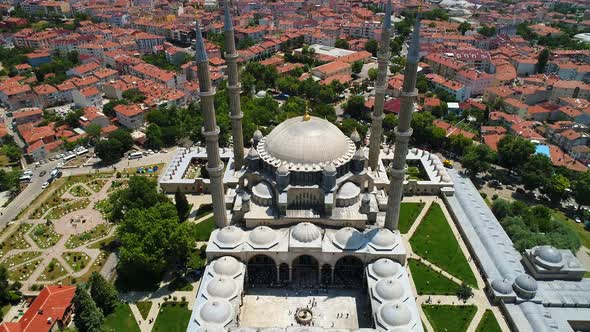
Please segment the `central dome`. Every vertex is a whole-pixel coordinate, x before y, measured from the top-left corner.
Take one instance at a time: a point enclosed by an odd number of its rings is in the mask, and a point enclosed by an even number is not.
[[[284,163],[288,166],[290,171],[310,172],[321,171],[326,164],[333,163],[337,168],[352,159],[355,151],[355,146],[351,139],[346,136],[334,125],[326,120],[315,117],[306,118],[302,117],[295,117],[282,122],[265,137],[260,142],[257,147],[260,157],[267,163],[276,167]]]

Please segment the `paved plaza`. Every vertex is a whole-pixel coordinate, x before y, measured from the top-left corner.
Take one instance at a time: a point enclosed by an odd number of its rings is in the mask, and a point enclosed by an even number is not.
[[[328,289],[322,290],[310,290],[300,289],[296,290],[260,288],[246,289],[246,294],[243,298],[239,319],[241,327],[258,328],[281,327],[298,326],[295,317],[296,309],[307,308],[312,312],[313,317],[311,326],[327,328],[338,328],[355,329],[369,326],[366,314],[370,311],[366,300],[367,296],[363,290]]]

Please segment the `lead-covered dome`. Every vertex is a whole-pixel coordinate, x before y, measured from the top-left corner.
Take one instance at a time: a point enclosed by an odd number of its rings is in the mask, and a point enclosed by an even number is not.
[[[212,297],[229,298],[236,293],[237,287],[236,283],[233,279],[226,277],[217,277],[211,280],[210,280],[208,284],[206,289],[208,294]]]
[[[357,250],[364,246],[366,242],[366,238],[362,233],[355,229],[351,227],[344,227],[337,231],[333,236],[333,243],[338,247],[343,250]]]
[[[372,275],[381,278],[388,278],[396,276],[400,273],[402,268],[400,264],[391,260],[387,258],[380,258],[371,264],[371,271]]]
[[[379,315],[383,322],[389,327],[394,327],[403,326],[409,323],[412,319],[412,315],[407,305],[401,301],[397,303],[384,303],[379,310]]]
[[[562,259],[562,255],[561,254],[558,250],[551,246],[547,245],[543,245],[536,248],[534,251],[535,256],[536,256],[545,261],[551,263],[560,263]]]
[[[220,258],[219,258],[213,262],[212,266],[215,273],[219,275],[231,276],[235,276],[239,272],[241,268],[239,261],[235,258],[230,256],[225,256]]]
[[[250,232],[249,237],[252,246],[256,249],[268,248],[274,245],[277,241],[278,236],[277,231],[270,228],[266,226],[259,226]]]
[[[399,280],[392,278],[387,279],[382,279],[376,283],[375,288],[375,294],[381,299],[385,301],[402,300],[405,298],[405,290],[403,284]]]
[[[221,248],[229,249],[233,249],[239,245],[243,242],[242,237],[243,239],[243,231],[239,228],[231,225],[223,228],[218,231],[215,237],[214,243]]]
[[[331,162],[337,168],[352,159],[355,151],[355,145],[351,139],[347,137],[334,125],[328,121],[317,117],[311,117],[307,120],[302,117],[295,117],[282,122],[265,137],[261,141],[257,148],[260,156],[267,163],[276,167],[285,161],[291,171],[310,172],[322,171],[323,166]]]
[[[231,305],[228,301],[220,299],[213,299],[207,301],[201,308],[199,312],[200,316],[204,322],[214,324],[221,324],[223,325],[231,319],[232,315],[232,309]]]

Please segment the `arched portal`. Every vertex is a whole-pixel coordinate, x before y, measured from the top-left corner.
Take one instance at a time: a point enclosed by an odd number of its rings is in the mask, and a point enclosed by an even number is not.
[[[364,264],[358,257],[348,255],[341,258],[336,262],[334,272],[334,284],[339,285],[355,286],[363,284]]]
[[[292,281],[294,284],[304,288],[317,287],[318,285],[319,267],[319,263],[317,259],[312,256],[308,255],[301,255],[294,259],[292,265]]]
[[[256,255],[249,259],[247,267],[248,277],[248,282],[253,286],[268,286],[276,281],[276,265],[273,259],[266,255]]]
[[[285,281],[286,283],[289,279],[289,267],[287,263],[281,263],[279,267],[279,280],[284,283]]]
[[[321,282],[323,285],[327,285],[331,284],[331,279],[332,269],[330,265],[329,264],[325,264],[322,266],[321,275]]]

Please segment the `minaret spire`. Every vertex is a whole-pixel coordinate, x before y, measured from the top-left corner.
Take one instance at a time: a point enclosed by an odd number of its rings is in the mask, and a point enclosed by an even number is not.
[[[403,87],[401,95],[401,108],[398,125],[395,129],[396,140],[395,144],[394,157],[391,170],[391,177],[385,221],[385,227],[391,230],[397,230],[398,228],[400,209],[403,192],[403,186],[406,170],[406,160],[408,149],[408,143],[413,131],[411,127],[411,122],[414,109],[414,102],[418,94],[416,88],[417,66],[419,59],[420,19],[421,9],[421,5],[416,20],[407,57],[407,62],[404,74],[404,78]]]
[[[196,59],[198,70],[199,93],[204,123],[202,133],[206,141],[206,148],[208,160],[206,168],[210,177],[210,183],[209,190],[212,196],[215,224],[219,229],[228,225],[225,203],[224,186],[223,181],[224,165],[220,158],[219,151],[219,142],[218,144],[220,130],[216,123],[216,119],[214,105],[215,90],[212,86],[210,78],[208,57],[206,51],[202,35],[198,18],[196,18]]]
[[[385,10],[385,14],[381,31],[381,39],[378,56],[378,74],[375,86],[376,95],[375,96],[375,105],[372,117],[371,134],[369,152],[369,168],[373,171],[377,171],[379,159],[382,131],[382,124],[384,117],[383,109],[384,105],[385,94],[387,87],[387,74],[390,55],[390,50],[391,14],[392,11],[391,0],[388,0]]]
[[[226,49],[225,58],[227,63],[228,75],[228,90],[230,110],[230,116],[232,128],[234,163],[234,170],[240,170],[244,164],[244,145],[242,123],[243,114],[241,110],[240,99],[240,95],[241,87],[239,81],[237,60],[238,56],[235,45],[233,22],[230,12],[230,0],[226,0],[224,8],[224,32]]]

